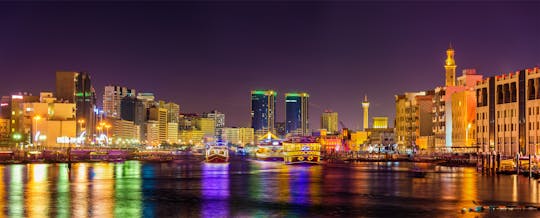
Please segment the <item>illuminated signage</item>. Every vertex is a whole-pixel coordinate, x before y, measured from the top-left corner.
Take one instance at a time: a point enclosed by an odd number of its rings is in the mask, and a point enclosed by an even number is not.
[[[12,95],[12,99],[23,99],[23,96],[21,95]]]

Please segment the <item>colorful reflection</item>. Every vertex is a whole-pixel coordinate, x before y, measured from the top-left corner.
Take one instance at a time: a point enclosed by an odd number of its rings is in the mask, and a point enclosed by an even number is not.
[[[90,216],[95,218],[108,217],[112,217],[115,202],[114,193],[114,163],[97,163],[92,165],[92,184],[90,193],[90,197],[92,200],[90,206]]]
[[[72,188],[71,196],[72,202],[71,213],[73,217],[84,218],[89,217],[89,203],[90,205],[89,198],[89,191],[88,186],[90,185],[88,175],[89,174],[88,163],[78,163],[72,165],[72,172],[73,179],[71,188]]]
[[[142,201],[141,184],[142,186],[141,177],[141,164],[137,161],[127,161],[124,163],[116,164],[114,169],[115,179],[114,197],[115,201],[114,213],[114,217],[129,217],[133,218],[142,216]]]
[[[9,198],[8,196],[9,202],[8,215],[11,217],[24,217],[24,185],[23,178],[25,166],[16,164],[18,165],[13,165],[9,166],[10,173],[6,174],[10,176],[9,183]]]
[[[58,218],[66,218],[70,217],[70,187],[69,176],[70,170],[68,164],[58,164],[57,184],[56,186],[57,190],[56,201],[57,209],[56,213]]]
[[[27,188],[27,193],[25,201],[25,207],[28,213],[27,216],[31,218],[34,217],[39,217],[48,216],[49,212],[49,206],[50,194],[47,180],[48,164],[32,164],[28,165],[29,175],[30,175]]]
[[[229,203],[228,201],[230,193],[229,192],[229,164],[220,164],[204,163],[202,167],[202,197],[203,201],[202,206],[202,217],[228,217],[229,211]]]

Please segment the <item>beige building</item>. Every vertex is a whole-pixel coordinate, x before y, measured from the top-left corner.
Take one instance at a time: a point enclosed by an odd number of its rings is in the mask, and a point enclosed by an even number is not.
[[[112,119],[110,122],[112,127],[109,133],[109,136],[111,140],[110,143],[117,145],[130,145],[137,144],[140,140],[140,127],[132,121],[123,120],[119,119]]]
[[[475,137],[476,130],[475,126],[476,108],[476,101],[474,88],[453,93],[451,98],[452,100],[452,140],[453,144],[452,147],[456,152],[456,149],[464,151],[476,151],[474,150],[470,150],[471,148],[476,147],[476,135]]]
[[[433,99],[434,91],[425,91],[423,92],[410,92],[400,95],[396,95],[395,99],[396,109],[396,124],[395,128],[396,134],[396,143],[408,147],[416,145],[416,141],[419,137],[426,136],[432,136],[432,125],[433,127],[432,115]]]
[[[121,112],[121,101],[124,97],[129,96],[135,97],[137,92],[133,89],[130,89],[126,87],[109,85],[104,87],[103,102],[103,110],[107,117],[116,118],[120,118]]]
[[[146,122],[146,144],[148,145],[155,146],[159,145],[164,141],[160,139],[160,133],[159,122],[154,120],[150,120]]]
[[[540,71],[537,66],[536,68],[522,70],[517,72],[490,77],[485,79],[476,86],[476,100],[477,104],[476,115],[477,120],[476,124],[477,138],[477,142],[482,152],[497,152],[507,156],[511,156],[521,153],[522,155],[533,154],[539,154],[540,142]]]
[[[333,134],[337,133],[339,132],[338,125],[339,120],[338,117],[338,113],[336,112],[331,111],[327,110],[328,111],[324,111],[321,116],[321,129],[325,129],[328,133]]]
[[[215,136],[215,119],[211,118],[197,117],[199,118],[194,119],[192,122],[196,129],[203,131],[205,137],[210,138],[211,138]]]
[[[200,130],[180,130],[178,134],[178,139],[180,144],[187,145],[202,145],[204,142],[204,132]]]
[[[167,131],[168,133],[167,124],[167,117],[168,113],[167,109],[159,107],[153,107],[148,109],[149,113],[148,120],[156,121],[158,126],[157,125],[158,131],[158,140],[160,143],[168,141],[167,140]]]
[[[170,144],[178,144],[178,123],[176,122],[170,122],[168,123],[167,124],[167,142]]]
[[[223,128],[223,131],[222,136],[223,140],[230,144],[239,145],[244,146],[248,144],[254,145],[254,129],[252,128]]]

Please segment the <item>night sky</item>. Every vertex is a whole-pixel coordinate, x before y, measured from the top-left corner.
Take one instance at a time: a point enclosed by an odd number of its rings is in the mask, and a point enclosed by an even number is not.
[[[341,120],[351,129],[360,126],[362,117],[361,100],[366,93],[371,101],[370,115],[395,117],[394,95],[408,91],[418,91],[433,88],[444,83],[444,67],[445,51],[450,41],[456,50],[457,76],[466,68],[476,68],[479,73],[490,76],[540,65],[540,3],[467,3],[463,2],[443,3],[417,2],[413,3],[325,2],[231,2],[219,1],[201,3],[185,2],[140,3],[0,3],[0,95],[8,95],[15,91],[29,91],[35,94],[44,90],[54,91],[54,77],[57,70],[86,71],[91,73],[100,104],[104,86],[110,84],[127,86],[143,92],[153,92],[158,99],[177,102],[183,112],[202,112],[216,109],[225,112],[228,126],[249,126],[250,89],[273,89],[278,91],[278,121],[285,120],[283,93],[291,91],[305,91],[311,94],[310,120],[312,129],[319,128],[320,113],[325,109],[331,109],[338,112]]]

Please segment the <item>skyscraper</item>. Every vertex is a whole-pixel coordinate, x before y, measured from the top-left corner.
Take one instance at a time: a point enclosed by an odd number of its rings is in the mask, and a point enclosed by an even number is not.
[[[104,87],[103,102],[103,109],[107,117],[120,118],[121,114],[121,102],[124,97],[129,96],[135,97],[136,90],[130,89],[126,87],[109,85]]]
[[[325,110],[321,116],[321,129],[326,129],[328,133],[334,134],[338,132],[338,124],[339,120],[338,118],[338,114],[339,113],[328,110]]]
[[[85,131],[87,136],[92,136],[95,129],[95,124],[96,98],[95,91],[91,83],[91,79],[89,74],[85,72],[60,72],[56,72],[56,96],[60,101],[72,103],[76,103],[76,116],[78,121],[77,130],[77,135],[79,135]]]
[[[275,127],[274,129],[275,121],[275,108],[277,92],[270,90],[255,90],[251,92],[251,113],[252,127],[256,134],[263,134],[268,131],[275,133]]]
[[[369,106],[370,104],[367,99],[367,95],[366,94],[363,103],[362,101],[363,115],[363,128],[365,131],[368,127],[369,129]]]
[[[302,135],[307,135],[309,130],[308,116],[309,116],[308,108],[309,102],[309,95],[306,93],[285,93],[286,111],[286,130],[287,134]]]

